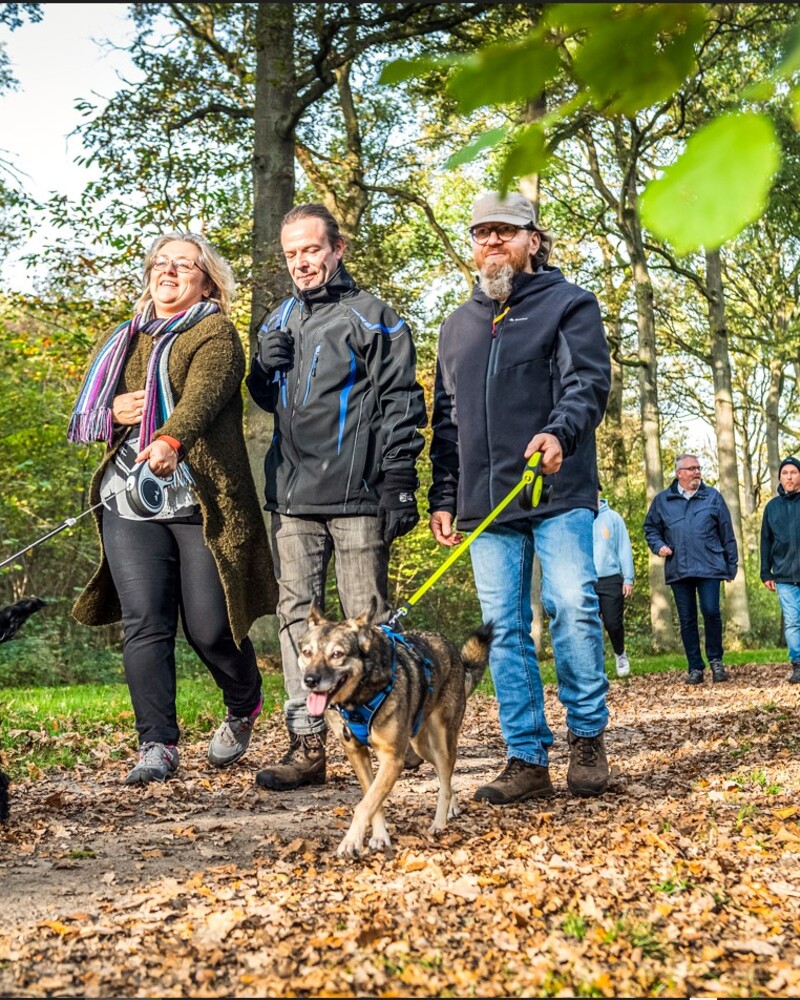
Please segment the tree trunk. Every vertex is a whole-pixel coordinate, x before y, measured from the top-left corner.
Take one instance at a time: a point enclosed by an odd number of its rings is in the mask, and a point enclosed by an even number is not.
[[[729,624],[740,633],[750,631],[749,607],[746,586],[740,488],[734,426],[732,381],[719,250],[706,253],[706,274],[709,297],[710,351],[714,390],[716,431],[720,486],[731,514],[740,560],[736,578],[726,586],[726,603]]]
[[[660,448],[660,424],[658,408],[656,347],[654,296],[642,239],[640,223],[633,206],[626,214],[624,230],[632,267],[637,315],[640,409],[647,498],[648,506],[663,487],[663,473]],[[650,552],[648,563],[648,570],[651,601],[652,646],[657,649],[676,649],[677,645],[670,594],[664,579],[664,560]],[[628,199],[628,205],[635,206],[635,196]]]
[[[767,454],[771,490],[772,496],[776,495],[779,482],[778,469],[781,460],[779,439],[780,433],[780,419],[779,408],[784,379],[783,370],[784,363],[782,357],[770,361],[770,382],[765,409],[765,431]]]
[[[252,165],[254,206],[252,252],[253,280],[248,362],[255,352],[258,330],[275,303],[289,292],[290,282],[280,251],[280,228],[282,218],[292,206],[294,198],[294,137],[289,115],[296,93],[293,54],[294,24],[291,4],[259,4],[256,17],[256,70],[254,144]],[[259,496],[264,496],[264,458],[272,438],[272,418],[247,397],[245,430],[250,463]],[[257,622],[251,634],[254,640],[272,644],[276,637],[276,622],[273,618]]]

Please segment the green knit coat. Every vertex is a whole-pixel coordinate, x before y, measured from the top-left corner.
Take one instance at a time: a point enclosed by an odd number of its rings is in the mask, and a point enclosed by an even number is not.
[[[216,313],[180,334],[172,346],[167,367],[175,402],[174,410],[156,433],[170,435],[182,443],[194,480],[194,489],[202,511],[204,539],[215,559],[223,585],[232,632],[238,647],[257,618],[276,611],[277,585],[261,507],[248,460],[243,427],[243,404],[241,388],[246,362],[238,333],[230,320]],[[101,563],[72,608],[77,621],[90,626],[106,625],[121,620],[121,607],[100,536]],[[148,362],[152,350],[153,338],[141,333],[134,336],[117,389],[117,394],[144,388]],[[115,427],[114,439],[91,482],[91,504],[99,504],[101,479],[127,428]],[[95,515],[99,532],[104,511],[101,505]],[[90,362],[108,337],[97,343]]]

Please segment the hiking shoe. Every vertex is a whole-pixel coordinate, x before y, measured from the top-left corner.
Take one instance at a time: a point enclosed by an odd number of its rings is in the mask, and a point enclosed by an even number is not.
[[[616,666],[616,672],[618,677],[625,677],[629,675],[630,671],[630,662],[626,652],[624,651],[620,654],[615,654]]]
[[[567,775],[567,784],[572,794],[584,797],[599,795],[605,791],[608,783],[609,771],[603,734],[592,737],[582,737],[568,731],[568,741],[570,756]]]
[[[792,661],[792,672],[788,679],[788,683],[796,684],[800,683],[800,661]]]
[[[140,783],[144,784],[156,781],[164,782],[169,775],[177,771],[179,760],[177,747],[156,742],[147,742],[140,745],[139,750],[139,760],[137,764],[128,774],[124,780],[124,784],[128,785]]]
[[[423,764],[424,758],[417,754],[413,747],[409,746],[405,754],[404,761],[404,770],[411,771],[415,771]]]
[[[554,792],[547,767],[528,763],[516,757],[511,757],[502,772],[491,782],[478,788],[474,794],[474,799],[487,801],[493,804],[503,805],[526,800],[532,798],[542,798],[552,796]]]
[[[704,684],[704,675],[703,670],[696,669],[694,670],[690,670],[685,678],[685,683],[692,685]]]
[[[729,676],[721,660],[711,660],[710,665],[712,676],[712,682],[723,682],[729,680]]]
[[[247,717],[236,717],[228,713],[224,721],[216,731],[210,743],[208,751],[208,759],[211,764],[217,767],[229,766],[243,756],[249,745],[254,724],[261,712],[263,700],[260,696],[257,706]]]
[[[290,733],[290,745],[287,752],[278,764],[258,772],[256,776],[256,783],[263,788],[280,791],[291,790],[308,785],[324,784],[326,776],[326,752],[325,743],[328,731],[302,735]]]

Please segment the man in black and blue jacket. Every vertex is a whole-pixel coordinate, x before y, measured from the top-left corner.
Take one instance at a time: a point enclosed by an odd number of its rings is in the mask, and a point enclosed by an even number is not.
[[[689,684],[703,684],[705,664],[701,653],[697,606],[699,602],[705,629],[705,650],[714,683],[727,681],[729,677],[723,663],[723,630],[720,603],[721,581],[733,581],[737,573],[738,553],[731,516],[722,494],[702,481],[700,462],[696,455],[686,453],[677,457],[675,464],[675,478],[669,487],[655,496],[644,520],[644,533],[651,552],[665,559],[665,581],[673,591],[679,618],[681,638],[687,658],[688,672],[685,680]]]
[[[369,608],[374,599],[379,610],[388,610],[388,566],[391,541],[411,531],[418,522],[416,461],[425,443],[419,429],[427,423],[423,390],[416,380],[416,352],[409,326],[388,305],[359,287],[341,262],[346,246],[336,220],[321,203],[296,206],[282,220],[281,245],[295,291],[268,318],[260,332],[246,387],[257,404],[273,415],[273,439],[265,459],[266,509],[271,511],[272,551],[279,592],[277,612],[286,693],[285,716],[290,738],[289,750],[282,761],[257,773],[257,784],[277,791],[325,781],[325,724],[323,718],[309,716],[298,658],[298,642],[305,630],[311,605],[324,609],[327,571],[332,557],[335,563],[336,584],[344,615],[352,618]]]
[[[776,495],[765,505],[761,528],[761,578],[767,589],[777,592],[784,622],[784,630],[792,670],[788,679],[790,683],[800,683],[800,461],[794,457],[787,457],[779,465],[779,483]]]
[[[609,779],[603,733],[608,719],[602,628],[594,585],[593,524],[597,512],[595,431],[604,416],[610,385],[610,358],[597,299],[547,263],[552,243],[529,200],[517,192],[504,197],[490,192],[475,201],[470,230],[479,277],[471,298],[444,320],[439,338],[431,446],[433,481],[429,493],[430,527],[439,544],[453,546],[485,519],[521,479],[527,459],[540,451],[550,487],[549,502],[528,511],[511,502],[470,545],[473,573],[484,619],[495,625],[490,662],[508,763],[496,779],[477,789],[474,797],[500,805],[553,795],[548,759],[553,736],[545,718],[542,682],[532,635],[531,583],[534,548],[542,564],[542,603],[548,616],[560,697],[566,709],[570,758],[566,782],[574,795],[601,795]]]

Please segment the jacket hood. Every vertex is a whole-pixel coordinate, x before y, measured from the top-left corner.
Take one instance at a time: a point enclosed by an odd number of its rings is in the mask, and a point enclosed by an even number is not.
[[[536,273],[522,272],[515,275],[512,281],[512,291],[507,302],[512,305],[527,295],[549,288],[556,284],[567,282],[560,269],[545,264]],[[484,304],[489,304],[492,300],[483,292],[477,279],[473,289],[473,298]]]

